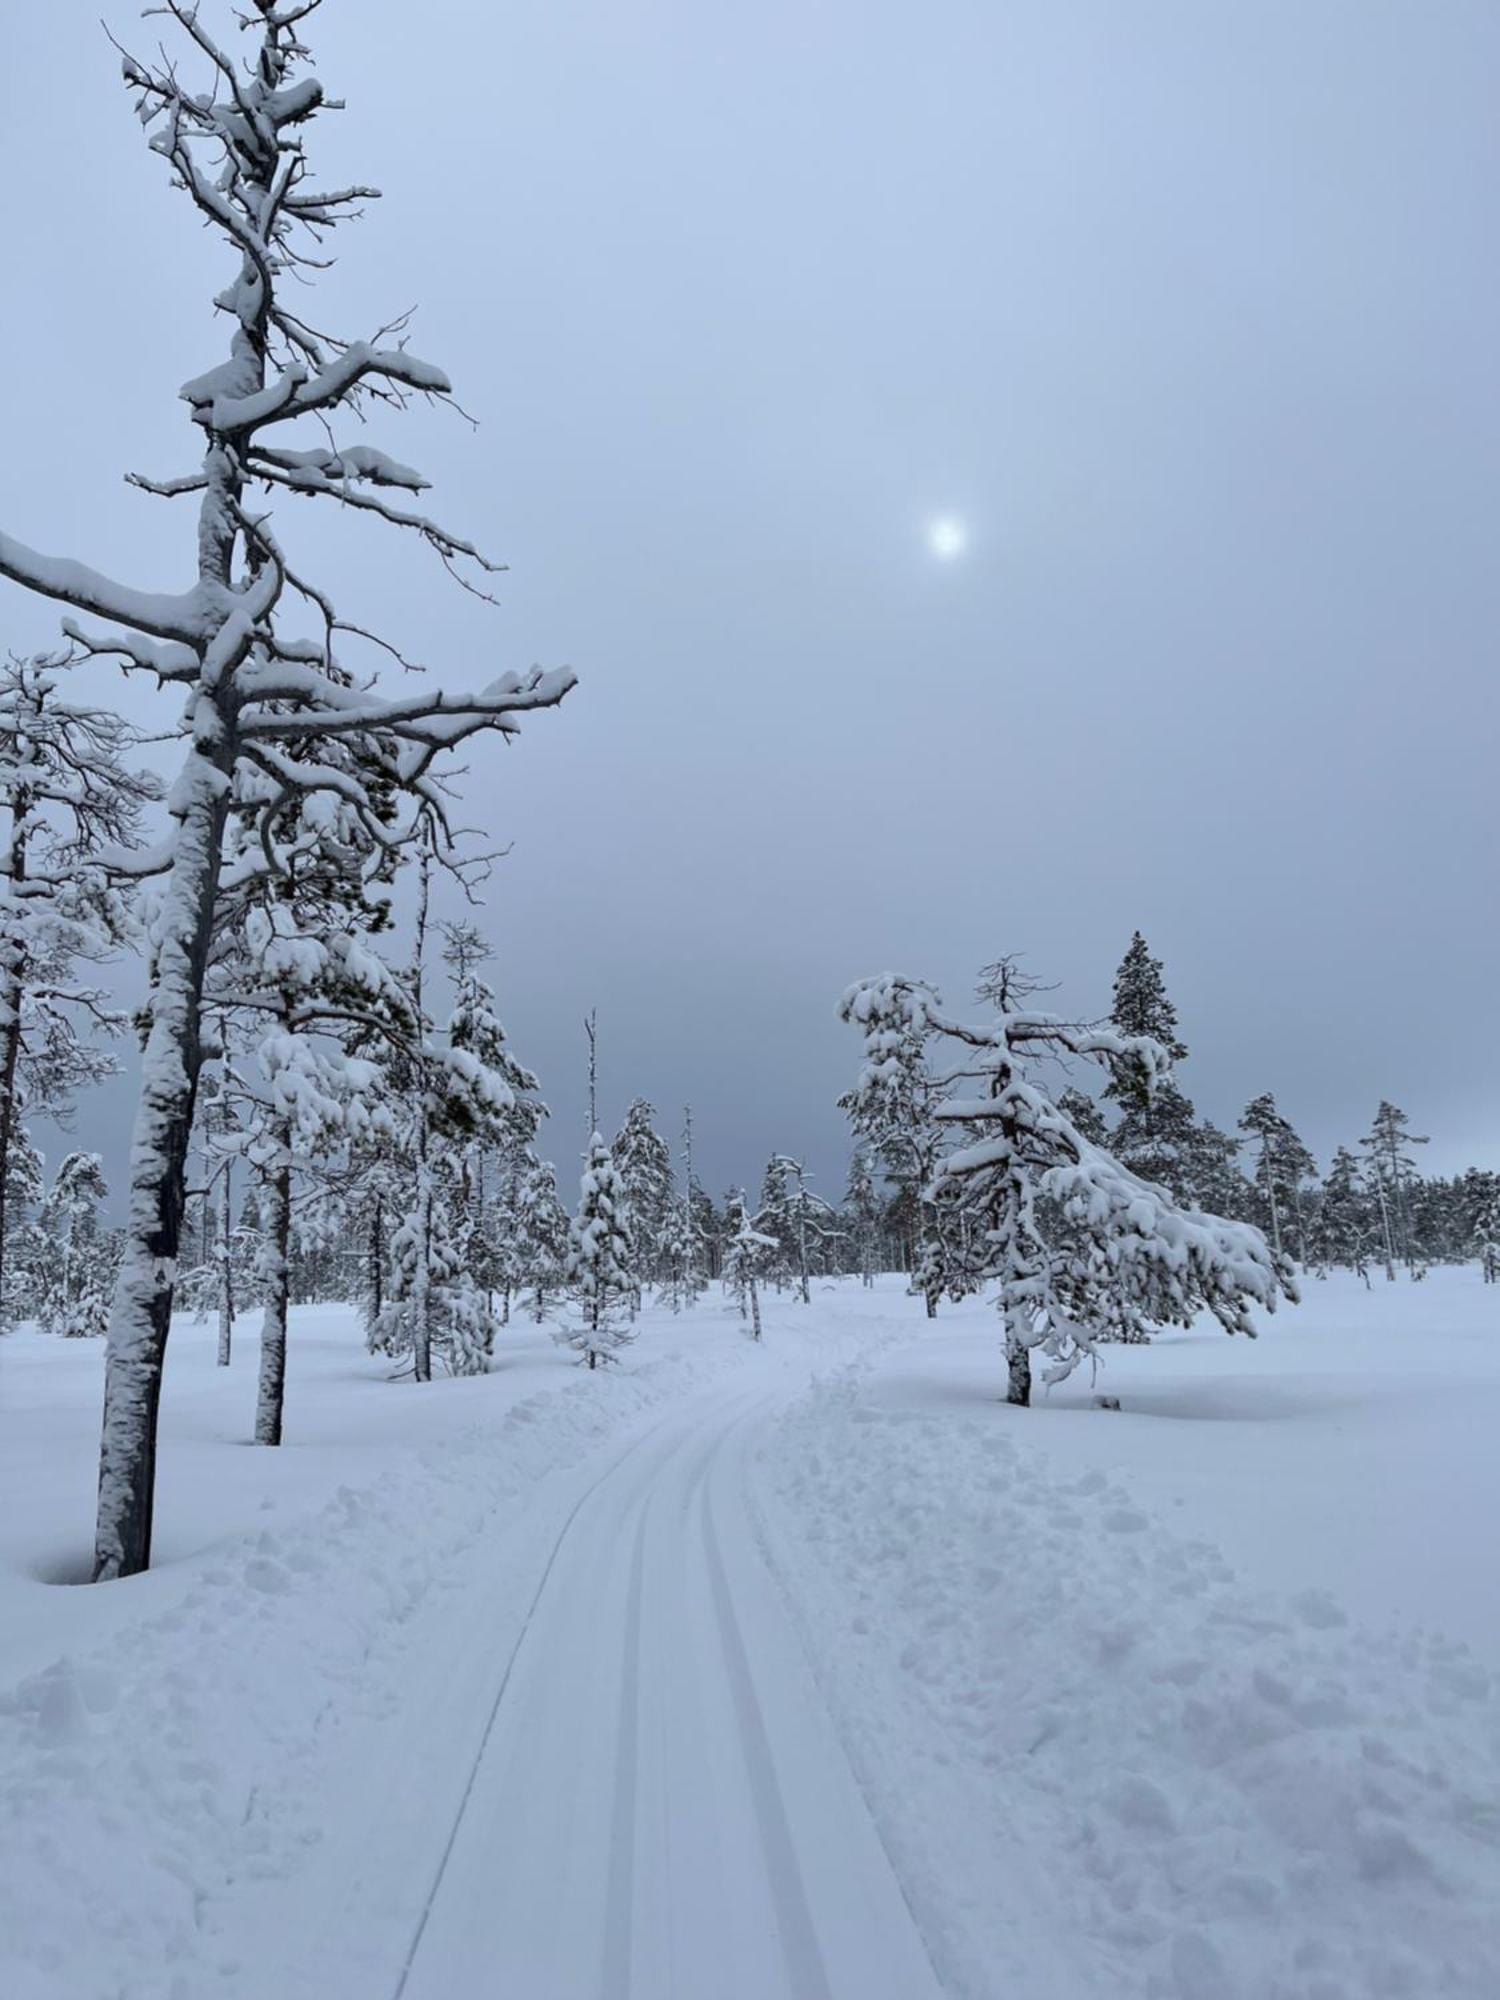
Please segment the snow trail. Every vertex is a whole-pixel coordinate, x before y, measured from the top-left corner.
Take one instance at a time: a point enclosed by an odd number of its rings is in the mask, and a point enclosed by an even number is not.
[[[559,1534],[494,1705],[428,1905],[392,2000],[495,1991],[616,2000],[769,2000],[936,2000],[942,1990],[773,1581],[761,1562],[744,1498],[747,1455],[779,1398],[754,1391],[664,1421],[613,1462],[581,1498]]]

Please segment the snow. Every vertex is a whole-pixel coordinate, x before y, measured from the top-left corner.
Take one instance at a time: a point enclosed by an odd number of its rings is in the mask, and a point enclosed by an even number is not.
[[[608,1373],[576,1369],[529,1320],[505,1330],[491,1375],[393,1385],[345,1307],[293,1309],[286,1447],[253,1449],[254,1340],[217,1370],[210,1326],[177,1325],[165,1375],[155,1569],[121,1584],[64,1588],[88,1569],[102,1348],[20,1332],[0,1343],[0,1989],[8,2000],[288,2000],[317,1995],[650,1995],[652,2000],[933,2000],[1237,2000],[1481,1999],[1500,1990],[1500,1737],[1493,1685],[1500,1635],[1488,1544],[1500,1497],[1500,1294],[1469,1268],[1392,1286],[1318,1281],[1247,1350],[1215,1329],[1107,1351],[1107,1370],[1008,1409],[994,1314],[977,1301],[928,1323],[897,1280],[816,1286],[811,1309],[772,1293],[759,1348],[717,1289],[690,1313],[648,1309],[631,1352]]]

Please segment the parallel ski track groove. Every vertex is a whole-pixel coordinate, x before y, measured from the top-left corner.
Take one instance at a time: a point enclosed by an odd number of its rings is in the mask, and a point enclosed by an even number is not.
[[[673,1411],[631,1441],[578,1497],[562,1523],[526,1609],[522,1624],[510,1653],[485,1724],[449,1834],[430,1885],[409,1948],[392,1993],[392,2000],[403,2000],[417,1956],[473,1794],[478,1775],[518,1661],[532,1627],[535,1614],[563,1548],[578,1517],[595,1492],[659,1432],[681,1416],[681,1411]]]
[[[746,1770],[766,1861],[767,1878],[778,1913],[778,1931],[789,1979],[788,2000],[833,2000],[826,1965],[807,1896],[801,1868],[744,1639],[735,1610],[720,1546],[711,1493],[706,1478],[701,1489],[701,1520],[704,1549],[732,1699],[740,1720]]]

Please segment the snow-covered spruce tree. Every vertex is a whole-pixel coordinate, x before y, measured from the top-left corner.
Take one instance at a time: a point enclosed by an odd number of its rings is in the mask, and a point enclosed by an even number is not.
[[[445,1034],[437,1033],[426,1005],[426,961],[435,830],[430,827],[419,849],[419,878],[412,959],[404,982],[411,1032],[406,1038],[382,1034],[381,1116],[395,1139],[395,1158],[408,1168],[397,1193],[402,1216],[391,1237],[391,1266],[384,1304],[369,1333],[370,1348],[410,1362],[415,1381],[430,1381],[435,1360],[457,1375],[483,1371],[492,1348],[497,1325],[490,1301],[471,1269],[469,1169],[473,1148],[509,1146],[517,1129],[533,1132],[543,1107],[521,1097],[536,1081],[503,1050],[503,1033],[488,1006],[482,982],[463,988]],[[481,1056],[479,1049],[503,1059],[503,1074]]]
[[[950,1206],[940,1206],[935,1193],[942,1140],[933,1114],[938,1092],[926,1062],[932,1013],[942,1004],[929,984],[897,975],[884,975],[851,985],[840,1001],[839,1016],[864,1034],[864,1056],[855,1086],[838,1100],[856,1135],[869,1143],[916,1220],[910,1252],[913,1291],[923,1296],[928,1317],[934,1317],[941,1297],[968,1289],[961,1275],[965,1250]]]
[[[875,1182],[869,1148],[859,1146],[852,1155],[845,1192],[844,1209],[849,1220],[862,1286],[872,1287],[884,1206]]]
[[[665,1296],[674,1313],[692,1305],[707,1286],[702,1207],[704,1199],[695,1178],[692,1138],[692,1115],[690,1106],[684,1108],[683,1145],[682,1149],[683,1175],[681,1190],[672,1197],[667,1214],[662,1254]]]
[[[488,1118],[466,1152],[465,1171],[467,1222],[466,1265],[479,1290],[499,1293],[503,1299],[502,1322],[508,1322],[512,1292],[523,1282],[517,1248],[521,1180],[534,1159],[531,1150],[547,1108],[538,1095],[539,1079],[514,1057],[495,1006],[495,994],[479,973],[493,952],[472,921],[442,924],[443,953],[455,994],[446,1032],[450,1060],[473,1064],[503,1086],[510,1098],[509,1109]]]
[[[570,1231],[566,1276],[576,1306],[577,1322],[559,1328],[555,1338],[572,1348],[591,1370],[617,1357],[619,1350],[635,1337],[626,1320],[633,1284],[629,1243],[626,1235],[624,1190],[608,1146],[596,1131],[591,1137],[581,1180],[579,1203]]]
[[[161,794],[155,779],[126,769],[121,757],[137,738],[117,716],[66,698],[57,691],[76,655],[62,652],[0,663],[0,1051],[0,1299],[6,1292],[6,1214],[13,1134],[26,1114],[67,1120],[76,1091],[120,1069],[115,1055],[92,1040],[93,1031],[116,1032],[125,1024],[98,983],[78,976],[80,967],[108,960],[131,927],[126,893],[111,862],[137,845],[141,807]]]
[[[784,1254],[778,1238],[757,1226],[758,1218],[752,1220],[743,1193],[732,1190],[729,1200],[723,1262],[723,1282],[735,1298],[742,1318],[750,1325],[752,1338],[759,1343],[762,1337],[760,1290],[768,1275],[782,1264]]]
[[[655,1109],[647,1100],[637,1097],[629,1104],[621,1128],[610,1149],[624,1191],[626,1232],[633,1283],[633,1309],[639,1312],[643,1287],[660,1279],[663,1269],[663,1249],[668,1214],[674,1194],[670,1147],[654,1127]]]
[[[105,1333],[116,1258],[113,1240],[100,1221],[99,1207],[109,1197],[101,1160],[96,1153],[76,1151],[64,1157],[38,1217],[37,1228],[44,1260],[39,1262],[38,1318],[45,1331],[68,1337],[101,1336]]]
[[[768,1164],[763,1181],[762,1206],[755,1219],[755,1226],[766,1233],[780,1248],[774,1266],[779,1283],[782,1273],[790,1277],[800,1303],[811,1303],[810,1280],[815,1261],[822,1269],[829,1245],[837,1234],[830,1207],[808,1189],[805,1164],[787,1155],[775,1155]]]
[[[365,187],[319,188],[311,181],[306,139],[311,120],[330,105],[300,37],[312,7],[248,0],[239,23],[254,39],[247,62],[213,38],[203,7],[164,0],[188,61],[165,54],[154,65],[126,56],[123,71],[152,146],[237,267],[214,304],[229,322],[228,356],[181,392],[204,443],[199,468],[183,477],[135,482],[162,497],[196,496],[196,578],[185,591],[159,593],[124,584],[74,561],[51,558],[0,532],[0,575],[120,629],[68,629],[77,643],[181,692],[184,762],[168,804],[176,826],[156,861],[167,877],[153,931],[153,975],[139,1112],[131,1158],[123,1263],[110,1322],[95,1569],[99,1578],[135,1573],[149,1564],[157,1413],[182,1215],[185,1166],[200,1064],[200,1003],[233,776],[246,761],[291,791],[330,792],[349,800],[376,837],[396,846],[410,837],[412,800],[441,815],[444,802],[435,767],[463,740],[482,730],[513,731],[520,712],[556,704],[571,685],[568,674],[507,674],[473,695],[409,685],[384,698],[337,661],[335,640],[359,634],[324,589],[293,566],[273,534],[264,501],[283,492],[367,513],[425,540],[448,569],[482,560],[474,547],[394,498],[423,488],[422,476],[372,446],[339,440],[335,425],[402,407],[413,395],[446,398],[448,379],[401,344],[399,324],[366,341],[335,338],[306,319],[305,279],[328,261],[328,235],[376,192]],[[353,770],[288,756],[293,745],[348,745]],[[299,605],[314,631],[295,631]]]
[[[1384,1099],[1379,1106],[1370,1132],[1359,1142],[1367,1153],[1370,1183],[1378,1215],[1387,1279],[1394,1280],[1396,1262],[1405,1262],[1410,1271],[1414,1266],[1410,1224],[1410,1196],[1418,1178],[1415,1160],[1406,1150],[1409,1146],[1427,1144],[1429,1138],[1408,1132],[1409,1115]]]
[[[1204,1203],[1206,1191],[1197,1184],[1201,1168],[1211,1168],[1212,1142],[1205,1148],[1192,1103],[1168,1073],[1149,1077],[1138,1063],[1126,1061],[1113,1065],[1103,1095],[1118,1104],[1121,1118],[1108,1138],[1110,1152],[1143,1178],[1161,1183],[1178,1199]],[[1110,1022],[1125,1037],[1148,1037],[1165,1050],[1170,1064],[1182,1063],[1189,1053],[1178,1031],[1178,1015],[1167,994],[1162,961],[1151,954],[1140,931],[1135,932],[1115,977]]]
[[[558,1193],[555,1169],[551,1163],[532,1157],[527,1162],[519,1183],[516,1206],[517,1230],[516,1259],[520,1285],[530,1294],[530,1312],[539,1325],[546,1317],[553,1299],[561,1293],[567,1269],[569,1220]]]
[[[1185,1060],[1188,1052],[1178,1033],[1178,1015],[1166,992],[1163,962],[1151,954],[1140,931],[1136,930],[1115,976],[1110,1022],[1123,1037],[1150,1039],[1163,1051],[1168,1065]],[[1122,1102],[1152,1095],[1152,1078],[1146,1065],[1126,1059],[1110,1067],[1110,1079],[1103,1094]]]
[[[1254,1335],[1250,1305],[1274,1309],[1279,1296],[1296,1297],[1290,1266],[1272,1253],[1257,1230],[1176,1203],[1161,1186],[1141,1180],[1078,1129],[1034,1078],[1037,1057],[1079,1058],[1152,1076],[1167,1071],[1167,1053],[1151,1040],[1073,1024],[1042,1013],[1003,1010],[995,1020],[971,1027],[944,1014],[929,987],[883,975],[867,984],[881,993],[900,983],[910,997],[910,1031],[951,1042],[959,1054],[940,1086],[946,1093],[934,1109],[938,1121],[965,1134],[965,1144],[940,1159],[937,1186],[979,1226],[971,1241],[982,1246],[981,1274],[996,1285],[1007,1355],[1008,1401],[1029,1403],[1033,1351],[1048,1357],[1047,1382],[1062,1380],[1104,1340],[1140,1338],[1164,1324],[1187,1324],[1205,1308],[1229,1331]],[[1041,1208],[1061,1218],[1057,1241],[1047,1240]]]
[[[1465,1178],[1469,1221],[1466,1248],[1470,1254],[1477,1256],[1485,1283],[1500,1283],[1500,1173],[1472,1170]]]

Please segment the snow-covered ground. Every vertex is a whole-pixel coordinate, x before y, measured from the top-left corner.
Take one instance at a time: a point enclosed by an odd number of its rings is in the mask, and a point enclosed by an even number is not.
[[[101,1352],[19,1333],[0,1344],[0,1992],[9,2000],[352,2000],[525,1994],[528,2000],[919,2000],[942,1993],[1022,2000],[1351,2000],[1500,1993],[1500,1612],[1491,1542],[1500,1502],[1500,1293],[1471,1271],[1437,1271],[1422,1285],[1317,1284],[1252,1347],[1206,1331],[1111,1354],[1106,1380],[1074,1379],[1029,1413],[1005,1409],[992,1314],[978,1303],[927,1325],[896,1282],[822,1288],[811,1311],[773,1299],[759,1350],[715,1298],[682,1320],[653,1310],[619,1371],[590,1377],[530,1328],[515,1328],[493,1376],[421,1388],[387,1382],[341,1308],[296,1315],[285,1448],[252,1448],[253,1341],[218,1371],[209,1328],[179,1327],[167,1366],[156,1570],[120,1585],[70,1588],[87,1561]]]

